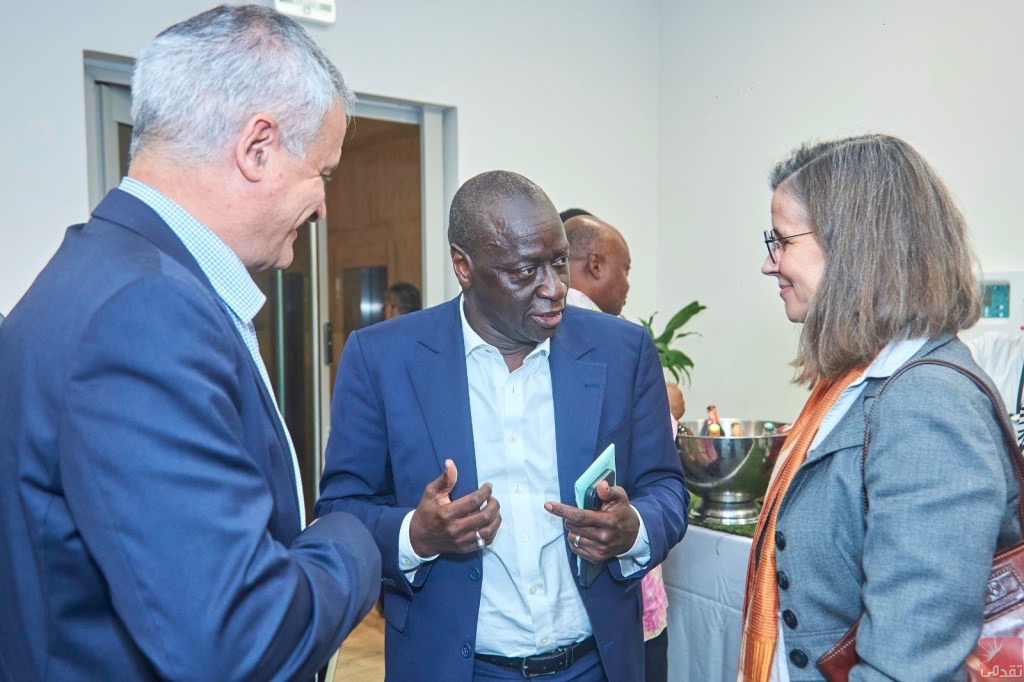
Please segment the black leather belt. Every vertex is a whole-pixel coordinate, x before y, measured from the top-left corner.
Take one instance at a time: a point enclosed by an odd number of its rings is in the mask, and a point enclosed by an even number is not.
[[[569,646],[557,648],[551,651],[523,658],[507,657],[488,654],[476,654],[475,658],[479,661],[505,669],[520,672],[526,678],[552,674],[566,670],[577,660],[587,654],[596,651],[597,647],[594,635]]]

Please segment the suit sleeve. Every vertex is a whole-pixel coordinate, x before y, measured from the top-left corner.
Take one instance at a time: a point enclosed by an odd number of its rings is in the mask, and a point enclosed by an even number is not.
[[[188,281],[156,275],[120,291],[93,317],[70,360],[63,420],[59,427],[61,477],[68,503],[84,541],[105,578],[113,605],[128,631],[161,677],[172,679],[289,679],[313,675],[371,606],[378,590],[379,556],[371,538],[353,517],[341,514],[325,517],[285,547],[268,533],[273,496],[264,474],[245,447],[239,400],[252,386],[239,386],[237,338],[228,318],[207,293]]]
[[[316,507],[316,515],[337,511],[347,511],[363,521],[376,541],[382,556],[382,580],[385,585],[411,596],[409,584],[399,569],[399,534],[403,520],[413,507],[396,507],[395,484],[390,462],[386,416],[378,382],[373,380],[364,352],[362,336],[357,332],[348,337],[340,360],[332,403],[331,421],[334,425],[326,449],[325,468],[321,481],[321,496]],[[417,570],[415,584],[422,585],[430,571],[431,562],[426,562]]]
[[[633,425],[631,455],[624,483],[631,502],[643,519],[650,543],[651,557],[647,570],[663,562],[672,548],[682,539],[687,527],[687,511],[689,499],[678,454],[669,429],[670,419],[664,376],[652,341],[643,329],[639,328],[641,337],[634,382],[631,416]],[[617,562],[611,562],[609,566],[614,577],[624,580]],[[638,579],[643,573],[630,574],[629,579]]]

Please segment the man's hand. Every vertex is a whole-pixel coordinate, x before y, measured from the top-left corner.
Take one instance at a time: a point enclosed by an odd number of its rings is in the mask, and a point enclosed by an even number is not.
[[[427,485],[410,522],[410,538],[413,549],[418,556],[425,557],[445,553],[466,553],[478,550],[492,542],[500,524],[500,505],[492,495],[492,485],[486,482],[476,491],[454,501],[449,498],[457,480],[457,470],[453,460],[445,460],[445,469],[440,476]]]
[[[629,504],[628,496],[622,486],[609,486],[604,480],[597,484],[597,494],[602,503],[600,511],[586,510],[556,502],[545,502],[545,511],[562,518],[567,534],[566,538],[572,551],[583,558],[597,562],[610,560],[628,551],[635,543],[640,526],[637,514]]]

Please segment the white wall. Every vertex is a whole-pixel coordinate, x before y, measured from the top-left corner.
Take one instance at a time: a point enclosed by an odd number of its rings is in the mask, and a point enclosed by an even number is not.
[[[1024,4],[1008,0],[968,3],[957,0],[870,1],[857,3],[788,1],[666,2],[662,19],[657,296],[658,309],[670,311],[695,298],[709,306],[692,324],[704,335],[683,346],[697,362],[688,396],[688,417],[701,417],[708,402],[716,403],[723,417],[795,419],[807,391],[788,383],[799,329],[786,320],[775,282],[758,273],[766,254],[760,231],[770,228],[768,173],[773,165],[803,141],[879,130],[902,136],[918,148],[946,180],[973,228],[976,250],[986,271],[1024,270],[1024,251],[1018,230],[1024,144],[1020,131],[1024,101],[1024,52],[1020,48],[1020,27],[1024,21]]]
[[[658,322],[695,297],[709,306],[690,326],[703,334],[683,344],[697,364],[688,393],[689,417],[700,417],[704,405],[715,401],[725,417],[793,419],[806,394],[789,383],[798,329],[786,321],[773,283],[757,272],[765,254],[759,233],[769,226],[767,171],[801,140],[877,130],[900,134],[917,146],[944,175],[976,230],[976,248],[987,271],[1024,270],[1024,249],[1014,240],[1024,143],[1018,131],[1024,52],[1018,48],[1024,5],[1013,0],[967,3],[951,0],[915,0],[858,2],[654,0],[524,0],[514,3],[449,0],[424,4],[415,0],[340,0],[338,23],[332,27],[308,26],[358,92],[457,106],[459,180],[493,167],[518,170],[541,184],[560,208],[581,204],[622,228],[634,254],[633,289],[625,313],[632,320],[659,310]],[[56,3],[5,3],[0,15],[0,185],[6,213],[0,224],[0,311],[9,311],[58,244],[65,227],[88,216],[82,61],[83,49],[132,56],[160,29],[210,5],[200,0],[167,0],[158,3],[62,0]]]
[[[453,106],[458,108],[458,167],[460,181],[485,170],[504,168],[523,173],[541,185],[560,209],[581,204],[620,227],[631,245],[635,262],[653,264],[657,191],[658,3],[654,0],[593,3],[587,0],[521,0],[511,3],[452,0],[425,4],[416,0],[339,0],[338,23],[330,27],[308,24],[308,31],[323,45],[356,92]],[[0,179],[6,212],[0,228],[0,311],[8,312],[55,249],[67,225],[84,220],[88,215],[82,53],[86,50],[132,56],[159,30],[210,6],[213,1],[183,0],[127,3],[110,0],[66,0],[56,3],[6,3],[0,14],[0,117]],[[639,268],[634,283],[635,316],[646,312],[655,298],[654,268]]]

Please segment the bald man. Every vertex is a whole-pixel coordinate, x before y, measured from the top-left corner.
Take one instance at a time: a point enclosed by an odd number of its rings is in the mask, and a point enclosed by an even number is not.
[[[630,287],[628,277],[631,265],[630,251],[620,232],[610,224],[581,209],[571,209],[561,214],[569,244],[570,262],[570,287],[567,298],[568,304],[602,311],[617,316],[621,314]]]
[[[526,177],[507,171],[490,171],[467,180],[452,199],[448,235],[452,266],[463,293],[449,302],[351,333],[340,359],[318,512],[349,510],[364,521],[384,554],[385,664],[387,679],[403,682],[517,680],[537,676],[545,682],[632,682],[645,679],[643,631],[636,584],[684,536],[688,499],[678,454],[666,424],[669,404],[657,385],[664,380],[653,342],[638,324],[564,304],[569,278],[569,245],[559,216],[546,193]],[[574,481],[613,443],[616,462],[616,486],[599,485],[600,510],[581,510],[575,504]],[[579,584],[577,556],[607,564],[588,588]]]
[[[575,208],[560,212],[569,245],[570,285],[566,299],[567,304],[599,311],[619,316],[624,306],[629,289],[628,276],[631,264],[629,248],[621,234],[615,227],[582,209]],[[644,637],[645,675],[646,682],[664,682],[667,678],[667,599],[660,566],[656,566],[642,579]],[[672,421],[672,434],[685,408],[682,392],[675,383],[666,383]]]

